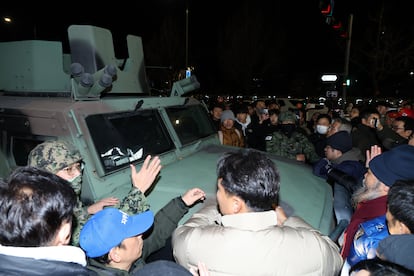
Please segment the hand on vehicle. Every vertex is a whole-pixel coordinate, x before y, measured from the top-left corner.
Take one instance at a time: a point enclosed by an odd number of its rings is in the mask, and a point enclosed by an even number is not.
[[[198,188],[193,188],[189,190],[181,197],[184,202],[187,206],[190,206],[197,202],[199,200],[204,200],[206,197],[206,195],[204,191]]]
[[[296,160],[298,161],[305,162],[306,160],[305,154],[301,153],[300,154],[296,154]]]
[[[87,212],[90,214],[95,214],[100,211],[106,206],[113,206],[118,204],[119,202],[119,200],[117,198],[113,197],[108,197],[110,198],[105,198],[98,201],[91,205],[87,208]]]
[[[137,174],[136,169],[133,164],[130,165],[131,169],[131,175],[133,186],[140,190],[144,194],[151,186],[160,171],[162,167],[160,163],[160,160],[158,156],[155,156],[151,161],[151,155],[148,155],[145,160],[141,168]]]

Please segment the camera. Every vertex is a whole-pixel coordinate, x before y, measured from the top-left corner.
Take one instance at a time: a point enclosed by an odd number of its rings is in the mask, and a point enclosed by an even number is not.
[[[268,114],[268,110],[269,109],[265,108],[261,110],[261,114]]]

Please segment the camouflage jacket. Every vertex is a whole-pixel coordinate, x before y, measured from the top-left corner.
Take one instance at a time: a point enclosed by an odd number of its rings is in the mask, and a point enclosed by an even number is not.
[[[149,209],[150,207],[148,203],[144,194],[137,188],[133,187],[125,198],[117,205],[113,206],[129,214],[133,214],[140,213]],[[79,199],[76,206],[74,209],[74,216],[72,236],[71,244],[75,246],[79,246],[79,238],[80,232],[82,228],[91,215],[87,211],[87,207]]]
[[[304,154],[307,162],[312,164],[320,159],[320,158],[317,154],[313,145],[307,137],[303,134],[297,131],[296,131],[289,137],[288,137],[279,131],[277,131],[267,138],[266,145],[266,151],[273,154],[295,160],[297,154]]]

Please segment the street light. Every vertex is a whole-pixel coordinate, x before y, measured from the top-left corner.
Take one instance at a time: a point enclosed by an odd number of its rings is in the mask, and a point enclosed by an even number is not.
[[[186,7],[186,22],[185,39],[185,68],[189,67],[188,66],[188,39],[189,21],[189,15],[188,2],[187,0]]]
[[[346,40],[346,50],[345,54],[344,71],[344,79],[348,80],[349,70],[349,63],[351,46],[351,42],[353,25],[353,14],[350,14],[348,20],[348,30]],[[347,86],[345,85],[343,85],[343,91],[342,96],[344,100],[343,103],[343,108],[345,107],[347,90]]]
[[[7,24],[11,24],[13,20],[12,19],[12,18],[8,16],[4,16],[3,18],[3,22]]]
[[[324,82],[336,82],[338,78],[339,77],[335,74],[325,74],[321,76],[321,80]]]

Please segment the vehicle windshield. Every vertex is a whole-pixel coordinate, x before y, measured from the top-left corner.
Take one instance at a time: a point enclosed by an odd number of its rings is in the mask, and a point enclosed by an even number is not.
[[[171,139],[157,111],[158,110],[144,110],[137,112],[129,112],[102,114],[90,115],[85,119],[92,137],[97,152],[106,173],[108,173],[128,165],[133,162],[139,161],[149,154],[154,155],[168,151],[174,148],[174,144]]]
[[[88,115],[85,120],[89,129],[91,136],[105,172],[106,174],[124,167],[141,160],[149,154],[156,155],[172,150],[175,146],[159,113],[156,109],[150,110],[141,110],[137,112],[126,112]],[[190,144],[200,139],[211,135],[215,133],[212,123],[206,111],[199,105],[187,105],[183,106],[175,106],[166,108],[166,111],[172,125],[173,126],[182,145]]]
[[[200,139],[211,135],[215,133],[214,128],[206,110],[200,105],[186,105],[184,106],[175,106],[166,108],[167,113],[171,123],[175,130],[182,145],[185,145],[191,143]]]

